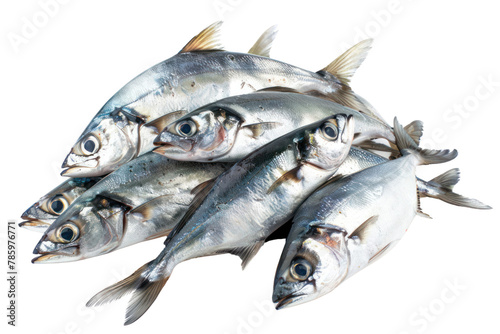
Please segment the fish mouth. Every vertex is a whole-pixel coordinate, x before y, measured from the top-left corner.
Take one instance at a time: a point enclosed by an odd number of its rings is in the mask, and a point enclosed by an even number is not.
[[[185,141],[187,142],[179,143],[178,145],[170,143],[156,142],[153,144],[159,146],[152,151],[158,154],[167,156],[170,154],[183,154],[192,150],[193,146],[194,145],[190,142]]]
[[[35,231],[45,230],[52,224],[35,218],[27,217],[23,216],[22,219],[26,219],[26,220],[18,224],[18,226],[24,228]]]
[[[287,307],[296,302],[302,299],[303,299],[304,294],[302,293],[293,293],[282,297],[282,298],[275,301],[276,305],[275,308],[278,310]]]
[[[40,251],[39,249],[40,243],[35,249],[33,253],[39,255],[31,260],[32,263],[48,263],[61,262],[74,261],[74,259],[79,253],[79,245],[69,244],[58,249],[54,251]]]
[[[86,173],[86,171],[91,171],[95,169],[91,167],[74,166],[76,167],[71,167],[63,170],[60,175],[62,176],[73,177],[83,177],[87,176]],[[92,175],[87,175],[90,176]]]
[[[94,176],[90,173],[87,173],[87,171],[91,171],[95,169],[99,166],[99,157],[97,156],[92,158],[88,158],[74,153],[70,153],[66,158],[63,163],[61,167],[64,169],[61,173],[62,176],[76,177],[83,177]]]

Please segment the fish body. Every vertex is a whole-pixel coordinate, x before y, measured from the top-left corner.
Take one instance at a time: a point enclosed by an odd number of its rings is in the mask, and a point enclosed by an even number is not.
[[[230,253],[241,256],[244,267],[256,253],[269,235],[292,217],[294,211],[311,192],[333,175],[348,153],[354,134],[354,126],[352,116],[336,115],[299,129],[279,138],[247,156],[214,181],[213,185],[200,193],[202,197],[195,199],[188,213],[167,238],[164,249],[158,257],[141,268],[128,278],[102,291],[89,301],[88,305],[100,304],[120,297],[127,292],[133,291],[132,300],[127,313],[127,324],[134,322],[149,308],[170,276],[175,266],[179,263],[193,258],[224,253]]]
[[[373,115],[373,108],[366,107],[357,98],[348,85],[349,78],[364,59],[371,43],[370,39],[360,43],[344,53],[339,59],[317,73],[308,71],[267,57],[244,53],[221,51],[216,37],[221,23],[216,23],[203,31],[189,42],[178,54],[150,68],[132,80],[116,93],[102,108],[92,120],[71,150],[64,162],[62,175],[76,177],[99,176],[110,172],[129,161],[153,149],[153,140],[164,127],[188,112],[204,105],[229,96],[250,93],[263,88],[278,86],[285,86],[301,92],[312,92],[331,98],[357,110],[363,110]]]
[[[19,226],[25,228],[38,232],[44,232],[75,200],[99,181],[102,177],[97,177],[93,178],[72,178],[64,182],[52,190],[42,197],[22,214],[21,219],[26,220],[19,224]]]
[[[32,261],[38,263],[74,261],[104,254],[143,241],[166,235],[184,215],[195,195],[192,191],[201,183],[216,177],[232,165],[223,163],[206,164],[174,161],[151,152],[128,163],[106,177],[83,194],[47,229],[33,252],[39,256]]]
[[[332,101],[312,96],[291,92],[263,91],[250,94],[229,97],[204,106],[184,116],[168,126],[155,140],[155,144],[160,146],[154,151],[173,159],[189,161],[237,161],[271,141],[293,130],[312,123],[334,114],[342,114],[353,115],[355,122],[355,138],[354,145],[373,138],[384,138],[390,141],[394,141],[394,135],[390,126],[372,117]]]
[[[280,260],[276,274],[273,298],[279,308],[302,303],[319,297],[331,291],[343,281],[379,258],[395,245],[404,235],[419,210],[419,204],[415,173],[417,165],[446,162],[457,156],[456,151],[433,151],[420,149],[397,122],[395,122],[397,143],[404,156],[400,158],[373,166],[325,185],[309,197],[299,208],[293,218],[293,224]]]

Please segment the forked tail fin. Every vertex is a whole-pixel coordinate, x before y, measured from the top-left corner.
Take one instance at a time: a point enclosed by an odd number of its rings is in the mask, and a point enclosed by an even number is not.
[[[402,155],[412,153],[416,154],[419,162],[418,164],[421,165],[435,164],[447,162],[453,160],[459,153],[455,150],[439,150],[423,149],[417,146],[415,142],[411,137],[404,129],[401,125],[397,120],[397,118],[394,118],[394,132],[396,139],[396,143]]]
[[[112,285],[98,293],[89,300],[86,305],[88,307],[102,305],[119,299],[127,294],[132,293],[126,312],[125,325],[131,324],[140,318],[146,312],[156,299],[161,290],[168,280],[170,276],[152,277],[151,272],[156,266],[156,261],[151,261],[140,268],[127,278]]]
[[[491,207],[475,199],[466,197],[453,192],[453,187],[460,181],[460,172],[457,167],[446,172],[427,182],[423,181],[417,181],[423,183],[421,187],[419,184],[419,189],[421,196],[429,197],[439,199],[445,202],[453,205],[477,209],[491,209]]]

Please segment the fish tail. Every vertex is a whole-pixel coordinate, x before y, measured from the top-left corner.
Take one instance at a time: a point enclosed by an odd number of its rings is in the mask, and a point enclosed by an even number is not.
[[[458,168],[454,168],[438,176],[427,183],[427,186],[433,188],[434,191],[426,193],[425,196],[438,199],[453,205],[477,209],[491,209],[491,207],[475,199],[466,197],[453,192],[453,187],[460,181],[460,172]]]
[[[457,157],[458,153],[456,150],[441,150],[423,149],[418,146],[409,134],[408,134],[397,120],[395,117],[394,122],[394,132],[396,139],[396,143],[402,155],[413,153],[418,157],[419,165],[423,165],[434,164],[442,163],[450,161]]]
[[[146,312],[156,299],[161,290],[168,280],[170,276],[164,276],[153,279],[150,275],[152,271],[156,266],[157,261],[151,261],[141,267],[128,277],[112,285],[98,293],[89,300],[86,305],[88,307],[97,306],[118,300],[127,294],[132,293],[126,312],[125,325],[129,325],[137,320]]]

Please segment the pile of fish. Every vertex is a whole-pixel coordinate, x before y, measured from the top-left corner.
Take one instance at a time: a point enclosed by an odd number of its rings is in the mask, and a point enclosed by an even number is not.
[[[269,50],[276,33],[276,27],[269,28],[247,53],[223,51],[218,39],[221,22],[217,22],[199,33],[176,55],[150,68],[129,82],[108,101],[91,121],[64,161],[62,175],[70,178],[43,197],[23,214],[20,226],[44,233],[35,249],[33,263],[49,263],[82,260],[155,238],[165,237],[164,248],[157,258],[147,263],[127,278],[99,292],[86,305],[91,306],[103,304],[131,294],[125,324],[132,323],[141,317],[153,303],[179,263],[193,258],[226,253],[238,255],[244,268],[267,240],[286,237],[286,242],[276,273],[272,298],[278,308],[299,304],[325,295],[346,279],[387,253],[402,238],[416,214],[426,215],[420,209],[420,197],[432,197],[454,205],[478,209],[491,208],[480,202],[454,193],[452,189],[459,179],[459,169],[452,169],[427,182],[416,176],[416,166],[449,162],[457,156],[457,150],[431,150],[418,147],[424,126],[417,120],[404,127],[395,119],[391,125],[366,101],[349,87],[350,79],[367,55],[372,40],[359,42],[319,72],[312,72],[269,58]]]

